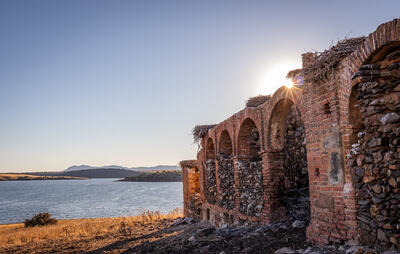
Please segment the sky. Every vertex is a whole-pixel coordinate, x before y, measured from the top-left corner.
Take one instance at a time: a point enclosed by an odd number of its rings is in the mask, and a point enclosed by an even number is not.
[[[191,131],[196,124],[211,124],[220,122],[243,108],[247,98],[261,94],[271,94],[285,82],[283,78],[286,72],[301,66],[301,54],[307,51],[321,51],[343,38],[370,34],[380,24],[399,17],[400,1],[266,1],[204,0],[200,1],[148,0],[144,1],[64,0],[0,0],[0,172],[59,171],[73,165],[85,164],[94,166],[117,165],[129,167],[165,164],[176,165],[181,159],[195,159],[198,148],[193,142]]]

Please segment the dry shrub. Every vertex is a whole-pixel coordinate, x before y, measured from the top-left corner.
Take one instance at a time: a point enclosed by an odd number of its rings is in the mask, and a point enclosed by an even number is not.
[[[252,97],[248,99],[246,103],[246,107],[257,107],[263,104],[271,99],[273,97],[270,95],[257,95],[259,96]]]
[[[57,223],[57,219],[53,218],[51,218],[51,216],[49,213],[45,212],[35,215],[32,219],[26,219],[24,223],[25,227],[45,226],[48,225],[56,224]]]
[[[199,143],[202,138],[208,133],[208,130],[216,126],[217,125],[214,124],[210,125],[197,125],[193,128],[192,132],[194,140],[195,143]]]

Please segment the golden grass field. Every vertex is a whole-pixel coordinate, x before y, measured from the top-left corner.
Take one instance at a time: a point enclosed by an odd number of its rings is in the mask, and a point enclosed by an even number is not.
[[[65,220],[59,220],[57,224],[40,227],[25,228],[23,223],[17,224],[0,225],[0,253],[44,253],[48,252],[57,253],[79,253],[98,249],[113,242],[139,236],[156,231],[171,224],[176,219],[182,216],[182,210],[178,208],[167,214],[161,214],[157,211],[146,211],[137,216],[108,218],[81,219]],[[114,253],[119,253],[117,249]]]
[[[88,179],[86,178],[80,177],[60,176],[40,176],[25,174],[0,174],[0,181],[6,181],[25,180],[48,180],[67,179]]]

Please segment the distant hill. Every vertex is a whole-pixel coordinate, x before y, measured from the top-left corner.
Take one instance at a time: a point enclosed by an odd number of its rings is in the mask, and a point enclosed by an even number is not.
[[[121,178],[135,176],[142,174],[139,172],[134,171],[125,169],[111,168],[93,168],[91,169],[77,170],[60,172],[62,176],[65,176],[83,177],[92,178]]]
[[[75,177],[96,178],[122,178],[126,177],[139,175],[143,173],[125,169],[107,168],[91,168],[93,169],[75,170],[70,171],[52,172],[33,172],[28,174],[39,176],[62,176]]]
[[[136,167],[130,168],[131,170],[140,171],[157,171],[164,170],[171,171],[180,170],[182,169],[178,166],[174,165],[156,165],[158,166],[148,167]]]
[[[126,177],[123,179],[117,181],[136,182],[181,182],[182,180],[182,172],[181,170],[175,171],[167,170],[163,170],[165,171],[158,171],[142,173],[136,176]]]
[[[179,167],[175,165],[159,165],[151,167],[135,167],[129,168],[121,166],[115,165],[105,166],[99,167],[95,167],[87,165],[83,165],[77,166],[73,165],[75,166],[68,167],[65,171],[66,172],[82,170],[99,169],[117,169],[139,171],[146,171],[151,170],[149,171],[160,170],[180,170],[180,167]]]

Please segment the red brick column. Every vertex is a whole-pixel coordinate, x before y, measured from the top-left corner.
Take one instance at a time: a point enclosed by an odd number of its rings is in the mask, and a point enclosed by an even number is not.
[[[275,222],[281,219],[285,216],[285,209],[280,205],[279,194],[279,182],[283,174],[283,159],[281,151],[269,151],[267,150],[260,153],[262,158],[263,166],[263,177],[264,199],[264,203],[262,215],[262,219],[263,223],[267,224]]]

